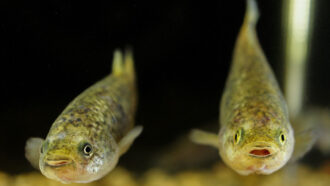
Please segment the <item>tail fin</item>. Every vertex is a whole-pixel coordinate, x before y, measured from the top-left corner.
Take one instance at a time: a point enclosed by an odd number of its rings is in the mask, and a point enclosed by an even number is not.
[[[257,36],[256,29],[256,25],[258,21],[259,17],[259,13],[258,6],[255,0],[246,0],[246,10],[243,24],[242,25],[238,38],[238,42],[236,47],[240,48],[243,47],[243,48],[248,47],[252,48],[256,51],[256,48],[260,48],[260,45]]]
[[[133,53],[131,49],[126,49],[124,56],[123,56],[122,52],[118,49],[117,48],[114,52],[113,59],[112,71],[112,75],[118,76],[121,75],[126,75],[133,78],[135,77],[134,61],[133,57]]]
[[[124,63],[125,73],[126,71],[127,75],[133,78],[135,78],[135,71],[134,62],[133,53],[132,49],[128,47],[129,48],[126,48],[125,52]]]
[[[113,56],[112,73],[114,75],[121,75],[123,72],[124,71],[123,60],[122,52],[120,50],[116,49],[114,52]]]
[[[259,18],[259,12],[257,2],[256,4],[255,0],[247,0],[246,3],[247,3],[246,7],[246,11],[244,21],[244,26],[249,27],[247,28],[251,27],[254,28]]]

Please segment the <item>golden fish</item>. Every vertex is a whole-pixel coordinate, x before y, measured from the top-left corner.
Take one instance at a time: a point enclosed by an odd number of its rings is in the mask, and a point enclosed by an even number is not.
[[[75,182],[80,183],[87,183],[101,178],[113,169],[116,165],[120,156],[126,152],[135,139],[139,136],[142,131],[142,127],[138,126],[134,128],[134,122],[137,100],[133,57],[130,51],[126,51],[124,60],[120,51],[115,51],[112,70],[112,73],[83,92],[71,102],[54,122],[45,140],[38,138],[30,138],[26,144],[26,157],[34,167],[40,169],[41,173],[47,177],[65,183]]]
[[[247,175],[252,173],[263,174],[270,174],[284,166],[291,159],[296,159],[308,151],[314,142],[313,138],[306,138],[298,135],[310,135],[303,132],[298,132],[294,137],[294,131],[304,131],[304,125],[291,125],[289,119],[288,109],[275,77],[260,46],[255,29],[259,15],[257,5],[254,0],[247,0],[247,8],[244,21],[237,39],[235,46],[231,68],[230,72],[221,101],[220,116],[221,129],[218,135],[198,130],[193,130],[191,134],[191,139],[197,143],[211,145],[219,149],[219,153],[223,161],[230,167],[238,173],[242,175]]]

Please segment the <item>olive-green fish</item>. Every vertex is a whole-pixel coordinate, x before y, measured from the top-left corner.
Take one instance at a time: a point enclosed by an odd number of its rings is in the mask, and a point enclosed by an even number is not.
[[[83,92],[71,102],[54,122],[45,140],[40,138],[32,138],[28,139],[25,149],[25,156],[34,167],[40,169],[41,173],[47,177],[65,183],[77,182],[78,183],[87,183],[101,178],[113,169],[116,165],[120,156],[126,152],[135,139],[139,136],[142,131],[142,126],[134,127],[134,121],[137,101],[134,66],[132,53],[128,50],[123,58],[121,51],[115,51],[112,70],[112,73]]]
[[[274,75],[259,44],[255,28],[259,15],[256,2],[252,0],[247,0],[247,9],[242,27],[235,45],[231,69],[221,101],[220,114],[220,121],[221,127],[218,135],[198,130],[193,130],[191,134],[191,139],[197,143],[211,145],[219,149],[219,153],[223,161],[230,167],[238,173],[242,175],[247,175],[252,173],[263,174],[270,174],[284,166],[291,159],[295,159],[301,156],[308,151],[314,142],[313,138],[304,138],[304,135],[310,135],[309,130],[305,130],[299,129],[298,136],[294,136],[294,130],[290,123],[287,106]],[[302,125],[297,125],[299,127],[305,127]]]

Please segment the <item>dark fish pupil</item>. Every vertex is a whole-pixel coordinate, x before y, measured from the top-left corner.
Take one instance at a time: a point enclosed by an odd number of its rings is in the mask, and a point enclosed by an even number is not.
[[[85,149],[85,150],[88,154],[91,150],[91,149],[88,145]]]
[[[281,138],[283,142],[285,139],[284,135],[282,133]]]
[[[92,148],[90,144],[85,144],[83,150],[83,152],[84,154],[89,156],[92,152]]]

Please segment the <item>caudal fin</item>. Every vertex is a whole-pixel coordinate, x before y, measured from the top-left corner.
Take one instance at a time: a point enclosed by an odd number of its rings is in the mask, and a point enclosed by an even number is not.
[[[118,76],[122,75],[126,75],[134,79],[135,77],[134,61],[133,57],[133,53],[131,49],[126,49],[124,55],[123,54],[121,50],[117,49],[114,51],[113,60],[112,71],[112,75]]]
[[[259,17],[259,13],[258,6],[255,0],[246,0],[246,10],[243,24],[242,25],[238,39],[238,42],[236,46],[239,48],[246,47],[246,45],[250,45],[249,48],[260,48],[256,32],[256,25],[258,21]]]
[[[255,27],[256,24],[259,18],[259,12],[257,2],[256,4],[255,0],[247,0],[246,3],[247,3],[246,7],[246,11],[244,21],[244,26],[249,27]]]

